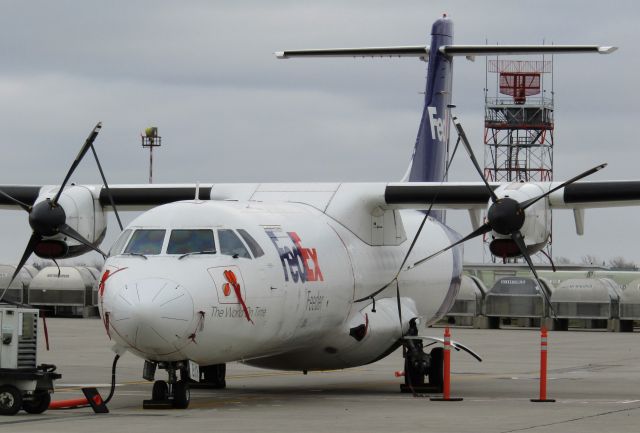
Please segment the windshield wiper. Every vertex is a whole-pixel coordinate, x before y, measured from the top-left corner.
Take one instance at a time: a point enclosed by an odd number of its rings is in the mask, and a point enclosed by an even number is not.
[[[145,255],[141,253],[131,252],[126,252],[128,253],[123,253],[120,255],[132,256],[136,256],[144,258],[146,260],[148,260],[148,257]]]
[[[214,250],[206,250],[202,251],[198,251],[190,252],[183,254],[177,258],[180,260],[188,256],[195,255],[212,254],[216,254],[216,251]]]

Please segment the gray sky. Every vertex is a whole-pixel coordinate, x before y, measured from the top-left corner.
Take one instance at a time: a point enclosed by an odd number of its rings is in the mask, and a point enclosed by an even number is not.
[[[105,125],[96,143],[110,183],[146,183],[149,154],[141,149],[139,134],[146,126],[157,125],[164,145],[155,156],[156,182],[396,181],[404,174],[421,115],[426,64],[414,59],[343,59],[277,60],[272,52],[283,49],[414,44],[427,44],[431,23],[446,11],[454,21],[457,43],[583,43],[620,46],[612,56],[557,56],[555,60],[556,120],[555,180],[563,180],[604,161],[610,166],[590,180],[637,179],[637,109],[640,48],[640,5],[636,2],[539,1],[534,3],[506,1],[352,1],[298,2],[126,1],[0,1],[0,145],[3,151],[0,184],[59,184],[86,135],[99,119]],[[554,213],[554,255],[578,260],[587,253],[606,259],[621,255],[640,264],[640,252],[635,248],[640,218],[640,208],[587,211],[585,236],[576,237],[571,211]],[[456,60],[453,99],[477,154],[482,156],[484,61]],[[0,212],[0,261],[17,262],[30,233],[25,213]],[[479,180],[462,152],[452,166],[451,180]],[[87,157],[72,180],[79,183],[99,183],[94,161]],[[451,225],[464,235],[471,229],[465,211],[450,216]],[[465,248],[468,262],[482,260],[482,250],[476,241]],[[118,230],[112,223],[104,248],[108,248]]]

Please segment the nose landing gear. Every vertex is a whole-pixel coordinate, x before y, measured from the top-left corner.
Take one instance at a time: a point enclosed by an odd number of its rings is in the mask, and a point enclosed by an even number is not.
[[[185,362],[166,362],[154,363],[149,361],[145,361],[144,378],[148,380],[153,380],[156,367],[167,370],[168,377],[168,381],[160,380],[155,381],[152,390],[152,396],[151,400],[143,400],[143,409],[165,409],[170,408],[185,409],[189,406],[190,400],[190,388],[188,379],[182,375],[179,381],[176,373],[179,370],[183,371]]]

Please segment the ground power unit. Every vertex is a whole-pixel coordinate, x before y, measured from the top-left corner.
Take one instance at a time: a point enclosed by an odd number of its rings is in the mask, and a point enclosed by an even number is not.
[[[39,313],[37,309],[26,308],[0,303],[0,415],[15,415],[21,408],[29,413],[42,413],[48,408],[51,400],[50,394],[54,391],[53,382],[62,376],[55,372],[55,366],[46,364],[38,365],[38,323]]]

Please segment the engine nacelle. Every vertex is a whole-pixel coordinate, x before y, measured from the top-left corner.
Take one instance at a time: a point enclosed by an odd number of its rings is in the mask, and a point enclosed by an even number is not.
[[[106,217],[99,201],[100,188],[92,188],[85,186],[72,185],[64,190],[57,203],[64,211],[66,218],[64,222],[97,247],[103,240],[106,234]],[[63,234],[58,234],[51,236],[46,236],[35,246],[34,253],[42,258],[55,259],[73,257],[89,252],[91,248]],[[53,186],[43,188],[34,205],[43,201],[54,198],[59,187]]]
[[[547,244],[550,238],[551,228],[551,212],[548,205],[548,201],[545,197],[524,210],[525,219],[520,231],[523,237],[529,254],[534,254],[542,250]],[[521,203],[539,196],[545,192],[540,185],[533,183],[518,183],[514,182],[498,189],[495,192],[498,198],[508,197]],[[499,258],[508,258],[521,256],[520,250],[510,236],[491,231],[489,235],[490,239],[489,247],[492,254]]]

